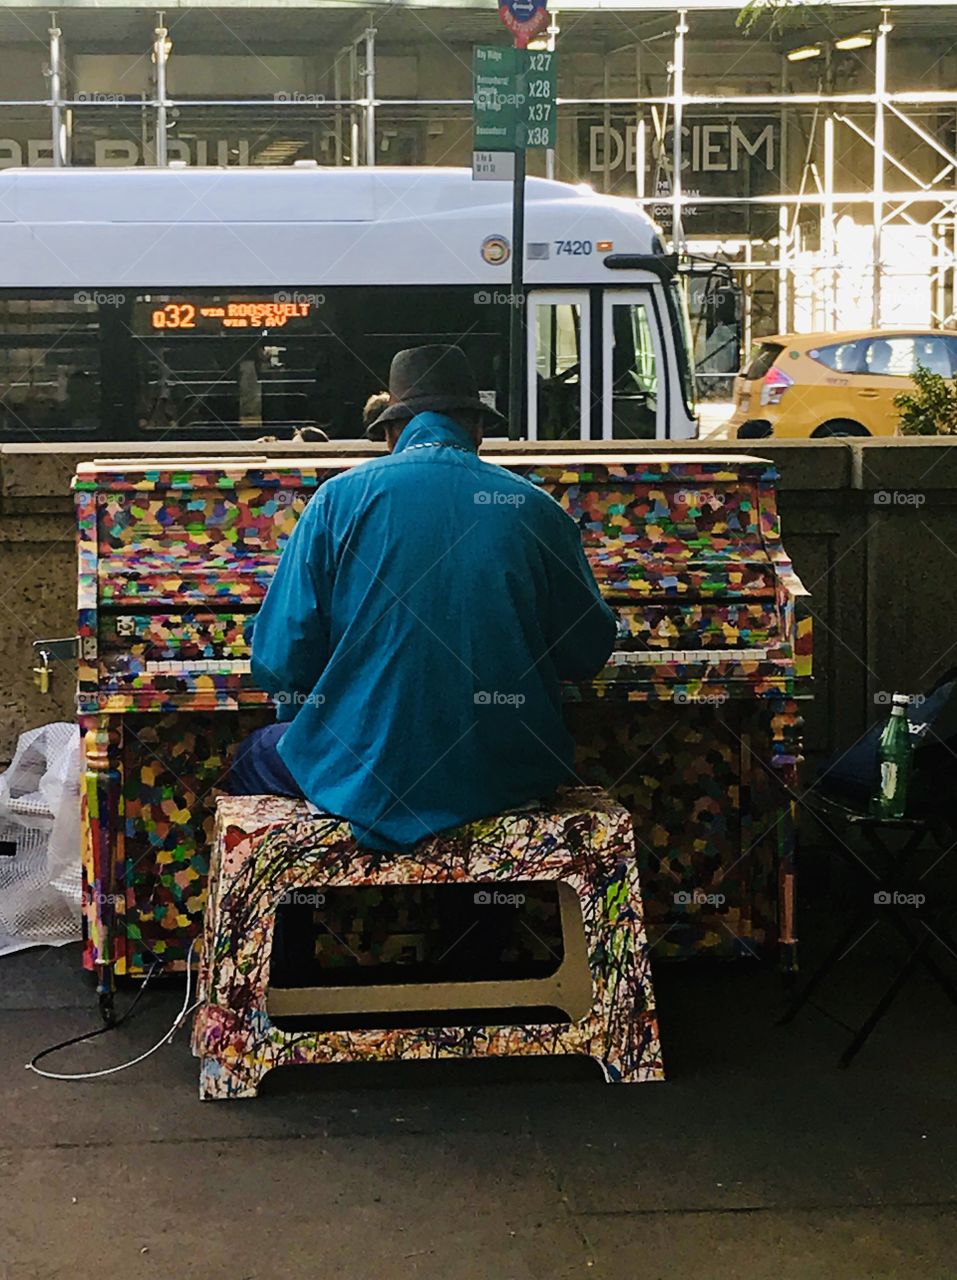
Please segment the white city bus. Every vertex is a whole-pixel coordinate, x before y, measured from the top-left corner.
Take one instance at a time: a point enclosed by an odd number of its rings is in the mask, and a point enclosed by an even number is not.
[[[393,353],[419,343],[454,342],[467,351],[485,398],[504,412],[507,406],[511,260],[511,186],[453,169],[175,168],[6,170],[0,174],[0,440],[70,439],[116,440],[280,436],[311,423],[340,438],[360,435],[363,401],[384,386]],[[524,279],[527,296],[527,436],[540,439],[689,438],[696,434],[685,312],[674,268],[649,220],[631,200],[595,195],[590,189],[534,178],[527,183]]]

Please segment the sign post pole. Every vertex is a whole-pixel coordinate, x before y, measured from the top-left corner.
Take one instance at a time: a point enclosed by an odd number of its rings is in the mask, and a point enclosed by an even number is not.
[[[525,415],[525,340],[526,336],[525,295],[523,273],[524,260],[525,222],[526,131],[524,123],[520,123],[517,130],[513,184],[512,226],[511,239],[512,243],[509,336],[509,391],[508,422],[510,439],[524,439]],[[518,78],[518,92],[524,94],[527,76],[523,71]]]
[[[523,439],[526,419],[526,298],[524,282],[526,149],[529,145],[545,148],[556,145],[554,52],[538,54],[531,60],[527,48],[529,40],[548,25],[547,0],[500,0],[499,16],[514,38],[514,50],[477,46],[473,63],[473,178],[497,180],[512,179],[511,272],[509,330],[508,430],[510,439]],[[506,153],[511,153],[510,173],[506,173]],[[487,153],[478,149],[483,142],[491,148]]]

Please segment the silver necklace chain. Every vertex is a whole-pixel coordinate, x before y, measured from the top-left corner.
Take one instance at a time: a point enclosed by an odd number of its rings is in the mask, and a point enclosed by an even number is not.
[[[433,442],[422,442],[413,444],[405,447],[401,452],[407,452],[415,449],[419,449],[435,447],[444,447],[454,449],[463,452],[472,453],[476,451],[467,447],[448,442],[439,441]]]

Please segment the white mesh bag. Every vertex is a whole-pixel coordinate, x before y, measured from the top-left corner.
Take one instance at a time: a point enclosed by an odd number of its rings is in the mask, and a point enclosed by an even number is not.
[[[0,776],[0,954],[35,945],[58,945],[79,939],[81,888],[79,803],[80,741],[76,724],[54,723],[21,734],[10,768]]]

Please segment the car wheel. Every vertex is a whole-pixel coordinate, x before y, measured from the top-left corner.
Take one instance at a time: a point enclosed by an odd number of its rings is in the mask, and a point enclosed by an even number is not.
[[[855,421],[847,419],[834,419],[824,423],[812,432],[811,438],[869,437],[871,433],[862,425]]]
[[[770,437],[772,433],[772,427],[770,422],[766,420],[758,420],[750,419],[739,426],[736,433],[737,439],[757,439]]]

